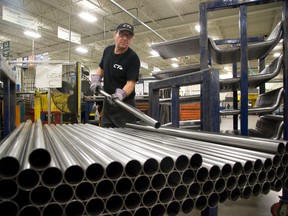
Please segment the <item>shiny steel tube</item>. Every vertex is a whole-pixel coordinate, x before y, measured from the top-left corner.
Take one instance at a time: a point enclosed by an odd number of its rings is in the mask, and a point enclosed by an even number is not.
[[[271,182],[275,180],[274,179],[276,178],[276,173],[275,169],[270,169],[267,173],[267,181]]]
[[[37,119],[35,123],[33,124],[35,124],[34,131],[35,129],[34,135],[31,140],[29,140],[28,146],[26,151],[27,151],[29,157],[28,160],[30,164],[34,169],[41,170],[48,166],[51,160],[51,157],[49,152],[47,149],[42,126],[42,123],[40,119]],[[38,159],[41,158],[41,160]]]
[[[214,182],[214,191],[219,194],[220,193],[222,193],[225,189],[226,183],[224,179],[220,177],[221,178],[216,179]]]
[[[143,206],[141,206],[134,211],[134,216],[138,216],[149,215],[150,214],[149,209]]]
[[[256,173],[254,172],[253,172],[248,175],[247,176],[247,184],[250,186],[254,186],[257,182],[258,177]]]
[[[12,199],[17,195],[19,189],[17,184],[15,180],[13,179],[0,179],[0,198],[1,200]]]
[[[11,200],[4,200],[0,201],[0,206],[1,212],[6,213],[10,212],[9,213],[9,215],[18,215],[19,211],[19,207],[17,203],[15,201]]]
[[[103,199],[95,197],[92,198],[86,202],[85,210],[87,215],[100,215],[104,212],[105,208],[105,204]]]
[[[166,182],[166,177],[162,172],[161,174],[160,172],[152,176],[150,181],[151,183],[151,188],[157,191],[162,189],[165,186]]]
[[[197,182],[195,182],[191,184],[188,189],[188,193],[191,198],[195,198],[199,196],[201,192],[201,188],[202,189],[200,184]]]
[[[123,211],[119,211],[117,214],[117,216],[133,216],[132,212],[127,210],[121,210]]]
[[[234,163],[236,162],[230,161],[230,162],[224,159],[214,157],[214,156],[205,155],[203,158],[203,163],[214,164],[220,167],[220,174],[223,178],[227,178],[228,177],[232,174],[233,170],[232,165],[234,168],[235,165],[235,173],[239,173],[240,170],[241,170],[240,174],[241,173],[243,168],[241,167],[243,166],[238,162]],[[240,169],[238,170],[236,172],[236,168]],[[236,167],[235,164],[237,165]],[[240,166],[238,165],[240,164]]]
[[[252,193],[254,197],[258,197],[261,193],[262,187],[261,189],[261,185],[256,183],[252,188]]]
[[[158,193],[154,190],[149,190],[145,192],[144,192],[142,196],[142,205],[146,207],[151,207],[157,203],[158,201]]]
[[[77,200],[72,200],[70,201],[65,205],[64,210],[64,215],[66,216],[83,215],[85,211],[85,208],[84,203]]]
[[[226,189],[230,191],[232,191],[237,185],[237,180],[235,176],[229,176],[226,181]]]
[[[24,125],[17,130],[11,135],[11,140],[8,136],[7,140],[6,138],[0,147],[0,177],[3,178],[11,178],[15,177],[18,173],[20,168],[20,164],[23,164],[21,160],[23,157],[23,152],[25,155],[25,150],[32,125],[32,121],[31,120],[27,120]]]
[[[42,212],[42,216],[52,216],[50,215],[57,216],[62,216],[64,212],[64,210],[61,204],[55,202],[51,202],[49,203],[43,207]]]
[[[44,126],[44,130],[47,130],[47,133],[51,139],[51,146],[56,154],[55,156],[59,162],[61,169],[64,174],[64,180],[69,184],[75,185],[81,182],[84,178],[84,173],[83,166],[82,168],[79,164],[79,160],[78,162],[75,155],[76,154],[74,149],[74,154],[71,153],[69,147],[68,148],[69,144],[67,146],[67,138],[63,137],[61,134],[54,125],[49,125],[45,124]]]
[[[228,192],[228,199],[232,201],[237,201],[241,196],[241,190],[238,188],[234,188],[234,189]]]
[[[269,182],[264,182],[261,187],[263,187],[261,189],[261,193],[264,194],[268,194],[270,192],[271,188],[271,183]]]
[[[243,199],[250,199],[252,197],[253,191],[251,186],[248,186],[244,187],[242,190],[241,188],[241,193],[240,197]]]
[[[51,189],[45,186],[39,186],[31,190],[30,194],[29,199],[31,203],[32,204],[37,206],[41,206],[41,207],[47,204],[51,201],[52,195]]]
[[[121,177],[120,179],[116,180],[115,185],[115,189],[114,189],[117,194],[121,196],[124,196],[131,192],[133,188],[133,183],[131,179],[127,177]]]
[[[149,131],[176,136],[204,141],[222,144],[237,147],[244,148],[257,151],[274,154],[283,154],[285,150],[285,146],[284,143],[272,142],[267,141],[263,140],[254,140],[247,138],[243,137],[215,134],[216,133],[201,132],[187,131],[168,128],[160,128],[157,130],[151,127],[147,126],[143,126],[132,124],[127,123],[125,127]]]
[[[113,194],[114,190],[114,184],[112,180],[107,179],[103,179],[97,183],[95,188],[95,192],[97,196],[98,197],[102,198],[106,198]]]
[[[165,213],[165,206],[159,203],[155,204],[155,205],[151,207],[150,211],[150,215],[164,215]]]
[[[159,196],[159,203],[164,204],[166,204],[170,202],[173,198],[173,190],[169,187],[164,187],[161,191],[160,189]]]
[[[190,169],[186,169],[186,170],[182,172],[182,177],[181,175],[182,182],[183,184],[189,186],[193,181],[194,183],[195,178],[195,174],[194,170]]]
[[[132,106],[127,104],[116,98],[112,100],[123,109],[124,109],[147,124],[147,125],[152,126],[155,128],[159,128],[161,126],[160,122],[157,121],[139,110]],[[103,90],[99,90],[99,92],[107,98],[111,98],[111,95],[107,93]]]
[[[28,215],[39,216],[41,215],[41,211],[39,207],[37,206],[31,205],[27,205],[25,206],[24,206],[20,209],[19,214],[19,216],[26,216]]]
[[[191,198],[188,198],[184,199],[181,203],[181,210],[184,214],[188,214],[191,213],[194,208],[194,200]]]
[[[174,167],[174,161],[170,155],[165,153],[161,150],[154,148],[152,148],[145,144],[143,138],[141,141],[139,138],[137,143],[130,135],[128,138],[124,138],[121,133],[112,134],[112,131],[102,128],[97,127],[87,124],[84,131],[92,132],[99,131],[98,138],[99,140],[101,136],[101,142],[104,138],[107,140],[106,144],[118,151],[120,151],[130,157],[130,159],[133,154],[133,158],[137,158],[142,164],[149,159],[153,158],[157,160],[159,164],[161,171],[167,173],[171,171]],[[131,147],[131,146],[133,146],[133,151]],[[117,143],[118,145],[113,144]]]
[[[244,174],[240,174],[242,175],[237,176],[237,185],[236,186],[241,189],[245,187],[246,187],[248,180],[246,175]]]
[[[117,195],[111,195],[111,196],[107,198],[106,203],[106,209],[108,213],[112,213],[113,214],[117,212],[121,209],[122,209],[123,205],[123,200],[121,196]]]
[[[167,184],[168,186],[173,188],[174,187],[178,186],[181,182],[181,176],[180,172],[176,171],[174,171],[170,172],[167,176]]]
[[[214,182],[210,180],[205,181],[202,185],[202,186],[201,190],[203,195],[209,196],[214,190]]]
[[[208,197],[207,201],[208,207],[213,208],[214,208],[218,205],[219,201],[220,197],[219,199],[219,194],[217,193],[211,193]]]
[[[93,184],[89,182],[85,181],[82,181],[82,182],[78,184],[75,188],[75,197],[79,200],[84,202],[85,201],[89,200],[94,195],[95,189]]]
[[[219,203],[224,203],[228,198],[228,191],[226,190],[222,191],[224,192],[219,193]]]
[[[20,188],[24,190],[31,190],[37,187],[40,183],[40,174],[37,170],[31,169],[27,167],[27,168],[24,169],[20,171],[16,178],[17,183],[19,187]],[[29,165],[28,162],[26,165],[30,166]]]
[[[149,189],[150,185],[150,180],[148,176],[146,175],[140,175],[134,179],[133,190],[134,190],[138,193],[142,193]]]
[[[219,166],[212,164],[208,163],[204,161],[202,164],[202,166],[207,168],[209,172],[209,179],[213,180],[213,181],[217,179],[217,177],[218,179],[221,173],[221,171],[219,167]]]
[[[65,183],[64,183],[55,187],[52,193],[53,200],[55,200],[55,202],[62,204],[64,204],[70,201],[71,201],[74,196],[74,190],[72,186]]]
[[[180,211],[181,207],[179,202],[177,201],[172,201],[169,203],[168,204],[166,208],[166,211],[167,215],[178,215]]]
[[[178,185],[174,190],[174,196],[175,200],[180,201],[182,201],[187,195],[188,194],[187,187],[183,185]]]
[[[126,195],[128,196],[125,196],[124,201],[124,207],[131,212],[132,211],[136,209],[140,206],[141,202],[141,198],[140,194],[133,192],[130,193]]]
[[[205,209],[208,205],[208,200],[206,196],[202,195],[201,195],[197,197],[196,198],[194,204],[194,206],[196,209],[201,211]]]
[[[283,183],[282,179],[276,179],[272,182],[271,183],[271,190],[279,192],[283,187]]]

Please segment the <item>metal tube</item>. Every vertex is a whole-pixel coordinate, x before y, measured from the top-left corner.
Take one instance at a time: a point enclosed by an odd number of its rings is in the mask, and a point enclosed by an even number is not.
[[[197,209],[201,211],[205,209],[208,205],[208,201],[206,196],[201,195],[197,197],[196,198],[196,199],[194,203],[196,209]]]
[[[115,213],[119,211],[123,206],[123,200],[121,196],[117,195],[111,195],[111,196],[107,198],[106,203],[106,209],[108,213]]]
[[[86,214],[89,215],[100,215],[104,212],[105,208],[105,204],[103,199],[95,197],[92,198],[86,202],[85,211],[86,209]]]
[[[3,200],[1,201],[0,202],[0,206],[1,212],[5,213],[9,212],[9,215],[18,215],[19,211],[19,207],[17,203],[15,201],[11,200]]]
[[[188,189],[188,193],[191,198],[195,198],[200,195],[201,191],[201,185],[197,182],[195,182],[191,184]]]
[[[147,126],[143,126],[126,123],[126,127],[150,131],[165,134],[182,137],[187,138],[216,143],[237,147],[244,148],[252,150],[259,151],[272,154],[283,154],[285,150],[285,147],[283,143],[274,142],[270,142],[262,140],[253,140],[248,138],[225,135],[216,134],[216,133],[201,132],[187,131],[168,128],[160,128],[157,130],[151,127]]]
[[[134,216],[138,216],[149,215],[150,214],[149,209],[143,206],[141,206],[134,211]]]
[[[172,201],[169,203],[168,204],[166,208],[167,215],[178,215],[180,211],[180,203],[177,201]]]
[[[32,124],[32,120],[27,120],[24,125],[20,129],[15,131],[15,133],[13,133],[12,138],[16,135],[15,139],[9,139],[10,138],[5,139],[4,144],[3,142],[0,149],[4,152],[0,152],[0,177],[5,178],[11,178],[15,177],[18,173],[20,168],[20,163],[23,164],[22,161],[23,155],[30,132]]]
[[[131,211],[127,210],[123,210],[119,212],[118,211],[117,216],[133,216]]]
[[[156,191],[154,190],[149,190],[145,192],[144,193],[142,196],[142,205],[146,207],[151,207],[157,203],[158,199],[158,195]]]
[[[78,200],[82,201],[86,201],[90,199],[94,194],[95,189],[93,184],[89,182],[85,181],[82,181],[82,182],[78,184],[75,188],[75,196]]]
[[[219,167],[219,166],[208,163],[205,162],[205,160],[202,164],[202,166],[207,168],[209,172],[209,179],[213,180],[213,181],[217,179],[218,178],[219,178],[221,171]]]
[[[193,182],[194,182],[195,178],[195,172],[191,169],[187,169],[183,172],[182,173],[182,177],[181,175],[182,181],[182,183],[188,186],[189,185]]]
[[[47,151],[46,143],[44,137],[41,119],[37,119],[35,123],[33,124],[35,124],[34,131],[35,129],[34,135],[31,140],[29,140],[28,148],[26,151],[29,156],[28,160],[31,166],[35,169],[39,170],[43,169],[48,166],[51,160],[51,157],[48,150]],[[41,158],[41,160],[38,159]]]
[[[270,182],[264,182],[262,185],[261,189],[261,193],[264,194],[268,194],[269,193],[271,189],[271,185]]]
[[[150,186],[150,180],[148,176],[144,175],[141,175],[135,178],[133,187],[136,192],[138,193],[142,193],[146,191]]]
[[[131,179],[126,177],[121,177],[120,179],[116,180],[115,185],[115,191],[118,195],[122,196],[126,195],[132,191],[133,187],[133,183]]]
[[[164,187],[164,188],[160,190],[159,195],[159,202],[162,204],[166,204],[170,202],[173,198],[173,190],[169,187]]]
[[[280,179],[275,179],[271,184],[271,190],[278,192],[283,188],[283,181]]]
[[[240,175],[237,177],[237,181],[236,186],[241,189],[247,186],[247,184],[248,180],[246,175],[245,174],[241,174],[243,175]]]
[[[224,179],[220,177],[221,178],[216,179],[214,182],[214,189],[216,193],[222,193],[225,189],[226,183]]]
[[[77,200],[73,200],[69,201],[65,206],[64,209],[64,215],[67,216],[81,215],[85,212],[85,208],[84,203]]]
[[[31,190],[30,194],[29,199],[31,203],[32,204],[38,206],[43,206],[49,203],[52,197],[52,193],[50,189],[48,187],[44,186],[39,186]]]
[[[229,176],[226,181],[226,189],[230,191],[234,190],[237,185],[237,180],[235,176]]]
[[[251,186],[248,186],[244,187],[241,191],[241,195],[239,196],[243,199],[250,199],[252,196],[253,191]]]
[[[194,200],[191,198],[187,198],[183,200],[181,204],[181,211],[186,214],[187,214],[191,213],[194,208]]]
[[[214,208],[218,205],[220,197],[219,199],[219,197],[218,193],[213,193],[209,195],[207,201],[208,207],[213,208]]]
[[[159,203],[155,204],[155,205],[151,207],[150,211],[150,215],[164,215],[165,211],[165,209],[164,205],[163,205]]]
[[[254,172],[253,172],[248,175],[247,176],[247,184],[250,186],[254,186],[257,182],[257,174]]]
[[[258,197],[261,193],[262,187],[261,189],[261,185],[256,183],[252,188],[252,193],[254,197]]]
[[[24,190],[31,190],[37,187],[40,183],[40,173],[36,170],[28,168],[25,169],[20,171],[16,178],[16,180],[18,184],[19,188],[23,189]]]
[[[178,185],[174,190],[174,196],[175,200],[180,201],[184,199],[187,195],[188,194],[187,187],[183,185]]]
[[[213,192],[214,188],[214,182],[210,180],[205,181],[202,185],[202,189],[201,187],[202,194],[208,196]]]
[[[151,188],[155,190],[160,190],[165,186],[166,182],[166,176],[162,173],[159,173],[155,174],[153,177],[152,175],[150,182],[151,180]]]
[[[222,191],[224,192],[219,193],[219,203],[224,203],[228,198],[228,191],[226,190]]]
[[[178,186],[181,182],[181,176],[180,172],[176,171],[173,171],[169,173],[167,177],[167,184],[168,186],[173,188],[174,187]]]
[[[71,201],[74,196],[74,191],[72,186],[64,183],[55,187],[52,193],[53,200],[58,203],[63,204],[68,202]]]
[[[241,190],[238,188],[234,188],[234,189],[228,192],[228,199],[232,201],[236,201],[240,198],[241,194]]]
[[[50,215],[57,216],[62,216],[64,211],[63,206],[62,208],[61,204],[54,202],[50,202],[50,203],[44,206],[42,210],[42,216],[52,216]]]
[[[128,194],[127,195],[124,199],[124,207],[130,211],[130,212],[136,209],[140,206],[141,202],[141,197],[138,193],[132,192]]]
[[[96,184],[95,190],[97,197],[104,198],[106,198],[113,194],[114,190],[114,184],[111,180],[107,179],[104,179],[100,181]]]
[[[155,128],[159,128],[161,126],[160,122],[157,121],[139,110],[134,107],[123,102],[117,98],[116,98],[112,100],[123,109],[124,109],[135,116],[136,117],[143,121],[144,122],[148,124],[146,125],[153,126]],[[112,99],[110,94],[107,93],[103,90],[99,90],[99,92],[107,98],[111,98]]]
[[[0,198],[1,200],[12,199],[17,195],[19,189],[17,184],[15,180],[13,179],[0,179]]]
[[[31,205],[27,205],[25,206],[24,206],[20,209],[19,214],[19,216],[26,216],[28,215],[39,216],[41,215],[41,211],[39,207],[37,206]]]

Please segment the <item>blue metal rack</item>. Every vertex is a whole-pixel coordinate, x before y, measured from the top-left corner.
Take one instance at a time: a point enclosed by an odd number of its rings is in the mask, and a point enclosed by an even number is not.
[[[2,56],[0,56],[0,79],[3,83],[3,96],[4,108],[3,117],[4,121],[3,130],[3,137],[1,137],[1,139],[9,134],[15,127],[15,123],[16,105],[16,87],[15,83],[16,77],[15,75],[8,65],[7,65]]]

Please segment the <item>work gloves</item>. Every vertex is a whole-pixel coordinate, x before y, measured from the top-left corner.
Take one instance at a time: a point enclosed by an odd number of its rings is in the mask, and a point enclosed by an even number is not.
[[[98,91],[98,89],[102,89],[101,80],[101,76],[97,74],[91,74],[91,82],[92,82],[90,86],[90,90],[94,93],[92,94],[96,94]]]
[[[117,98],[118,99],[121,101],[123,101],[126,97],[126,93],[123,89],[117,88],[115,91],[115,93],[111,95],[111,98],[107,98],[109,103],[112,105],[116,105],[114,100]]]

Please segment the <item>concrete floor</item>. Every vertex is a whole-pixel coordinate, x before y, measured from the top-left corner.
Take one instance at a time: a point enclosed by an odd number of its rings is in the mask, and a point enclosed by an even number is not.
[[[267,195],[260,194],[260,196],[251,198],[246,200],[242,199],[238,199],[237,201],[233,201],[227,200],[223,203],[220,203],[217,210],[218,216],[271,216],[271,212],[270,209],[273,204],[279,201],[279,196],[282,196],[282,191],[276,192],[271,190]],[[221,121],[220,130],[233,130],[233,116],[227,116],[225,117],[221,117]],[[249,128],[254,128],[258,117],[257,115],[251,115],[248,119],[249,122],[248,125]],[[179,216],[201,216],[201,211],[195,210],[195,209],[189,214],[179,214]],[[238,121],[239,125],[240,125],[240,120]]]

